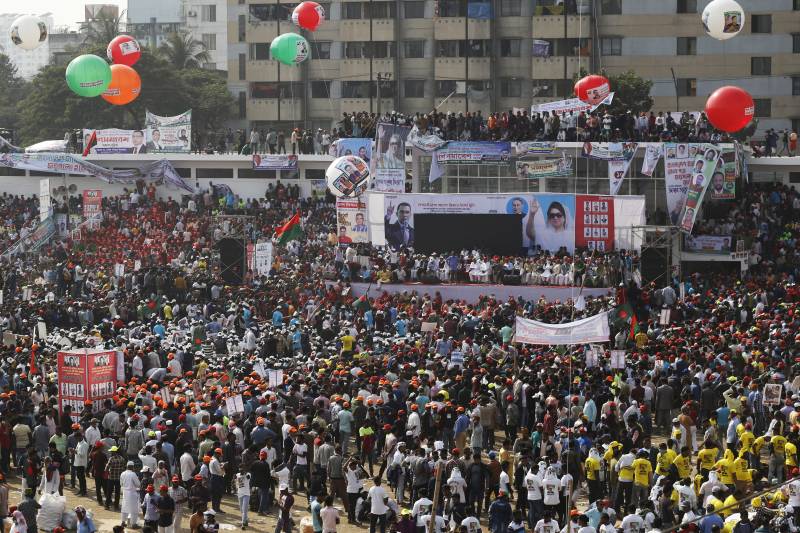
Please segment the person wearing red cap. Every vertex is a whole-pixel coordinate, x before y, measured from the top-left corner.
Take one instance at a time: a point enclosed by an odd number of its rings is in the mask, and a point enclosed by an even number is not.
[[[174,526],[173,528],[175,508],[176,506],[174,499],[169,494],[169,490],[166,484],[162,484],[159,488],[159,496],[156,503],[157,507],[158,517],[157,521],[158,527],[158,533],[174,533]]]
[[[146,486],[144,498],[141,505],[144,515],[144,525],[150,528],[154,531],[157,531],[158,527],[158,519],[159,515],[158,510],[158,500],[159,496],[156,494],[155,487],[151,484]]]
[[[181,531],[181,524],[182,520],[188,500],[188,491],[181,485],[181,481],[179,476],[176,473],[172,478],[168,493],[175,503],[175,510],[174,515],[173,528],[176,533]]]
[[[222,448],[215,448],[208,466],[210,477],[210,485],[212,509],[217,513],[224,514],[220,507],[221,501],[225,487],[224,479],[225,473],[225,463],[221,462]]]

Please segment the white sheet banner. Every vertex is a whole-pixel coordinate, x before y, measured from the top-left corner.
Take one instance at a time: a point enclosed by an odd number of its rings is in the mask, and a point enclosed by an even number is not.
[[[518,343],[540,345],[567,345],[608,342],[610,334],[607,311],[591,317],[565,324],[549,324],[533,320],[516,317],[514,342]]]
[[[641,172],[644,176],[652,177],[658,163],[663,153],[663,144],[659,143],[654,143],[646,145],[645,152]]]
[[[531,106],[531,114],[547,112],[551,114],[555,113],[559,115],[570,112],[578,113],[582,111],[593,111],[601,105],[609,105],[613,102],[614,94],[612,91],[600,104],[594,105],[588,104],[577,98],[545,103]]]

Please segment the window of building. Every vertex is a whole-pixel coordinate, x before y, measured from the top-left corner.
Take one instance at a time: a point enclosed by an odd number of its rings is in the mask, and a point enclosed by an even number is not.
[[[424,93],[425,87],[425,80],[417,80],[405,79],[404,82],[404,96],[407,98],[422,98],[426,95]]]
[[[601,39],[601,54],[605,56],[617,56],[621,55],[621,49],[622,37],[605,37]]]
[[[278,98],[279,92],[279,82],[253,82],[250,86],[250,90],[251,98],[256,99],[273,99]]]
[[[454,40],[436,40],[436,57],[459,57],[459,45],[462,41]]]
[[[331,51],[332,41],[310,41],[310,45],[312,53],[310,58],[315,59],[324,60],[331,59]]]
[[[697,0],[677,0],[677,13],[697,13]]]
[[[500,53],[501,57],[521,57],[521,39],[500,39]]]
[[[264,22],[277,20],[278,13],[277,4],[249,4],[249,16],[251,22]]]
[[[342,93],[342,98],[370,98],[370,81],[341,81]]]
[[[360,41],[349,41],[343,43],[343,57],[347,59],[359,59],[368,57],[366,47],[364,42]]]
[[[413,0],[403,2],[403,15],[405,19],[416,19],[425,18],[425,0]]]
[[[677,78],[677,89],[679,97],[696,96],[697,92],[697,82],[696,78]]]
[[[383,81],[371,84],[373,88],[380,86],[380,99],[395,98],[395,92],[396,84],[391,81]],[[373,97],[378,95],[373,93]]]
[[[522,84],[521,80],[515,79],[502,79],[500,83],[500,89],[501,97],[508,98],[516,98],[521,97],[522,89]]]
[[[751,75],[771,75],[771,57],[751,57]]]
[[[800,11],[800,0],[793,0],[793,10],[796,11]]]
[[[246,15],[238,15],[238,42],[246,42]]]
[[[471,39],[468,41],[469,47],[469,57],[491,57],[491,48],[492,42],[491,40],[475,39]]]
[[[202,68],[206,70],[217,70],[217,66],[216,62],[206,62],[202,64]]]
[[[395,41],[374,41],[365,43],[366,48],[368,53],[367,57],[369,57],[369,49],[372,48],[372,57],[376,59],[387,59],[396,57],[396,50]]]
[[[312,80],[311,83],[311,98],[330,98],[330,86],[331,82],[328,80]]]
[[[792,52],[795,53],[800,53],[800,33],[794,33],[796,34],[792,34],[792,41],[793,43],[792,48]]]
[[[618,15],[622,13],[622,0],[601,0],[601,10],[603,15]]]
[[[517,17],[521,15],[521,0],[500,0],[500,16],[507,17]]]
[[[323,180],[327,177],[325,176],[326,172],[326,169],[313,169],[309,168],[305,170],[305,179],[314,180],[322,179]]]
[[[319,4],[322,8],[325,15],[325,20],[330,20],[331,14],[331,4],[330,2],[326,3],[318,2]]]
[[[241,81],[246,80],[246,54],[241,53],[238,55],[239,61],[238,59],[239,80]]]
[[[201,5],[201,17],[203,22],[216,22],[216,5]]]
[[[404,58],[424,58],[425,44],[425,40],[410,40],[408,41],[404,41]]]
[[[696,37],[677,37],[677,55],[697,55],[697,41]]]
[[[751,16],[751,33],[772,33],[772,15],[768,14],[756,15],[755,14]]]
[[[364,18],[381,19],[392,19],[396,18],[396,3],[392,1],[392,2],[375,1],[373,2],[365,2],[363,8]]]
[[[438,17],[462,17],[466,16],[467,10],[467,4],[466,0],[440,0],[438,3]]]
[[[250,60],[270,60],[270,43],[250,43]]]
[[[206,50],[211,51],[216,51],[216,34],[202,34],[201,40]]]
[[[800,76],[793,76],[792,79],[792,95],[795,96],[800,96]]]
[[[762,118],[771,117],[771,99],[766,98],[764,99],[754,99],[754,117],[758,118]]]
[[[362,18],[362,3],[358,2],[342,2],[342,19],[347,20],[354,20]]]
[[[436,80],[436,97],[446,97],[455,92],[457,88],[457,82],[454,80]]]

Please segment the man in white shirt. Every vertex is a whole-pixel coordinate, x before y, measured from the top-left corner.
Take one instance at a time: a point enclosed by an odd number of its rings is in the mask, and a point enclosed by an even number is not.
[[[623,519],[621,525],[621,529],[623,533],[639,533],[645,526],[644,519],[636,513],[636,507],[632,504],[628,509],[628,514]]]
[[[524,484],[527,491],[528,513],[528,525],[537,523],[542,515],[543,507],[542,498],[541,481],[534,471],[532,467],[526,475],[524,479]]]
[[[534,533],[557,533],[559,530],[559,526],[558,522],[552,519],[552,511],[548,510],[544,510],[544,518],[538,521],[533,529]]]
[[[388,506],[387,505],[388,497],[385,490],[381,485],[381,477],[374,477],[374,486],[368,491],[368,498],[370,502],[370,533],[375,533],[376,529],[376,525],[380,525],[380,533],[386,533],[387,517]]]
[[[194,472],[196,465],[191,454],[191,447],[187,447],[184,451],[179,460],[181,477],[183,483],[189,483],[193,478]]]
[[[135,471],[135,463],[132,461],[128,461],[126,470],[120,474],[120,488],[122,495],[121,518],[123,526],[128,518],[130,527],[136,530],[137,526],[139,509],[139,491],[141,484],[140,480]]]
[[[300,491],[304,490],[306,482],[309,478],[308,467],[308,447],[302,435],[297,434],[292,452],[296,459],[293,480],[293,492],[297,492],[296,483],[300,481]]]

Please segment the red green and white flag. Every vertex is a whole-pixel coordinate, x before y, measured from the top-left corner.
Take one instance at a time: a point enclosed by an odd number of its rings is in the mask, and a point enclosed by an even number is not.
[[[304,234],[300,222],[300,215],[298,211],[284,224],[280,227],[276,229],[275,234],[278,244],[283,245],[290,241],[300,239]]]

